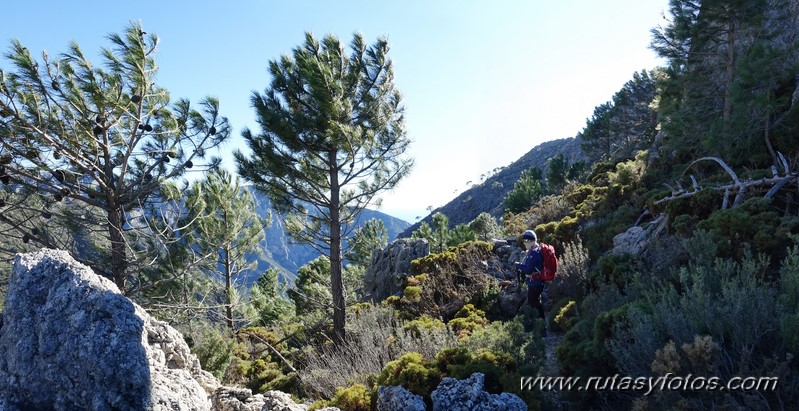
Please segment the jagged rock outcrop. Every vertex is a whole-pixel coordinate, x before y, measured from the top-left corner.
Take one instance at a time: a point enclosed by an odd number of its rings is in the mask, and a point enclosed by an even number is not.
[[[122,295],[113,282],[97,275],[62,251],[44,250],[36,253],[18,255],[11,273],[0,337],[0,410],[50,409],[191,410],[208,410],[211,405],[207,395],[220,387],[215,378],[201,369],[198,359],[192,354],[180,333],[165,323],[152,318],[141,308]]]
[[[377,411],[426,411],[426,406],[422,397],[411,392],[401,386],[382,386],[378,388]]]
[[[303,404],[297,404],[291,399],[290,395],[279,391],[267,391],[264,395],[265,403],[264,410],[275,411],[307,411],[308,406]]]
[[[465,380],[459,380],[446,376],[431,395],[433,404],[433,411],[493,411],[497,410],[510,411],[524,411],[529,409],[522,399],[512,393],[491,394],[483,390],[485,378],[483,373],[475,373]]]
[[[489,272],[496,278],[501,280],[500,285],[504,285],[498,296],[497,304],[500,314],[506,317],[511,318],[517,314],[526,301],[527,292],[517,280],[515,273],[514,264],[519,261],[524,257],[524,251],[515,241],[503,240],[493,240],[494,245],[493,250],[494,258],[499,262],[494,264],[502,269],[494,270],[498,273]]]
[[[403,278],[411,274],[411,261],[424,257],[430,254],[429,242],[424,239],[415,240],[407,239],[400,239],[390,243],[385,249],[373,251],[370,264],[366,271],[364,278],[365,293],[372,301],[379,302],[390,296],[398,293],[401,289]]]
[[[493,253],[498,262],[494,263],[500,273],[494,274],[492,271],[492,275],[499,280],[516,280],[515,269],[515,263],[520,262],[524,259],[526,252],[524,248],[514,239],[502,239],[500,240],[493,240]]]

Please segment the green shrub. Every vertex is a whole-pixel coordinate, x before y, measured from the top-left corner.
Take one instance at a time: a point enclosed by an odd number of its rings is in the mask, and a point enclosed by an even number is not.
[[[425,361],[421,354],[414,352],[410,353],[406,353],[396,360],[390,362],[385,366],[377,380],[378,385],[385,386],[402,386],[412,393],[429,398],[430,393],[436,388],[441,379],[439,372],[429,362]]]
[[[575,208],[586,200],[588,199],[588,197],[594,193],[594,187],[589,185],[582,185],[575,188],[568,193],[564,196],[567,201]]]
[[[494,321],[483,327],[478,328],[467,338],[461,341],[461,346],[469,349],[470,352],[476,352],[485,349],[495,352],[502,352],[510,354],[515,360],[521,375],[532,375],[538,372],[543,363],[544,353],[544,344],[540,336],[540,330],[536,329],[525,331],[525,325],[523,320],[529,320],[529,318],[521,315],[509,321]]]
[[[371,309],[373,307],[372,303],[366,302],[362,302],[364,303],[359,303],[354,305],[351,307],[351,311],[356,315],[357,315],[362,311]]]
[[[623,375],[657,375],[668,371],[678,375],[712,376],[727,380],[745,371],[745,375],[778,376],[780,386],[796,384],[795,370],[791,370],[790,346],[796,341],[794,337],[797,308],[784,289],[781,295],[773,284],[762,279],[769,265],[767,260],[744,257],[741,262],[718,258],[711,264],[699,262],[680,268],[677,283],[660,283],[652,286],[639,301],[628,305],[627,314],[603,319],[597,330],[610,330],[605,333],[606,345]],[[676,391],[662,398],[664,408],[671,409],[687,403],[696,404],[694,408],[731,407],[752,400],[748,392],[730,392],[724,397],[701,391]],[[796,401],[796,393],[787,391],[778,396],[765,395],[759,401],[758,409],[779,408],[779,404]],[[795,272],[799,264],[786,263],[792,259],[784,259],[782,273]]]
[[[687,214],[682,214],[674,218],[672,224],[673,229],[679,234],[685,236],[689,236],[693,231],[696,225],[697,219],[695,216]]]
[[[233,357],[233,349],[236,343],[234,339],[226,336],[223,332],[210,327],[204,329],[199,334],[192,337],[194,341],[194,345],[191,349],[193,353],[197,356],[203,369],[211,373],[218,379],[222,380],[230,364]]]
[[[420,286],[407,286],[403,291],[403,298],[411,302],[418,302],[420,298],[421,290]]]
[[[284,358],[291,356],[291,352],[284,343],[278,344],[279,339],[273,332],[261,327],[248,327],[237,331],[237,343],[233,349],[233,358],[223,380],[246,386],[255,392],[262,392],[272,389],[279,389],[286,392],[298,392],[299,387],[296,374],[292,374],[290,368],[274,354],[272,350],[267,348],[267,344],[279,351]]]
[[[730,209],[719,210],[713,213],[705,220],[698,223],[697,228],[707,230],[711,235],[716,243],[720,257],[731,257],[740,262],[743,256],[741,252],[743,242],[750,244],[754,253],[762,252],[775,257],[774,262],[779,261],[789,242],[787,237],[799,227],[799,220],[795,217],[784,217],[772,208],[770,199],[758,198],[747,199],[741,206]]]
[[[565,332],[572,328],[574,324],[578,321],[577,310],[577,305],[575,301],[571,300],[561,300],[560,304],[553,307],[552,311],[558,313],[551,321],[550,327],[552,330]]]
[[[623,290],[638,270],[638,262],[636,256],[629,254],[610,254],[600,258],[598,262],[598,268],[591,275],[591,281],[596,288],[604,284],[612,284]]]
[[[485,326],[489,321],[485,318],[485,312],[475,308],[474,304],[468,304],[456,313],[454,318],[447,323],[459,337],[464,337],[469,335],[479,327]]]
[[[516,366],[516,361],[510,354],[502,352],[495,352],[484,348],[474,352],[464,347],[455,347],[442,350],[436,357],[436,366],[440,372],[445,373],[449,376],[461,380],[469,377],[477,372],[485,374],[485,390],[494,393],[506,391],[517,391],[519,382]]]
[[[401,298],[402,297],[396,296],[390,296],[381,302],[381,305],[387,306],[389,307],[398,308]]]
[[[599,162],[594,164],[590,173],[587,179],[592,185],[598,186],[607,185],[609,180],[608,174],[616,169],[616,163],[612,162]]]
[[[438,318],[434,318],[426,315],[424,315],[416,319],[407,322],[402,326],[403,330],[410,331],[415,336],[421,336],[423,331],[428,331],[436,329],[441,330],[446,329],[446,324]]]
[[[716,190],[704,189],[691,196],[666,202],[664,206],[666,214],[672,219],[680,215],[691,215],[701,220],[706,218],[715,211],[721,208],[723,200],[723,194]]]
[[[516,391],[518,384],[517,363],[509,353],[496,352],[486,349],[481,349],[473,353],[463,346],[442,350],[437,356],[435,362],[439,371],[444,372],[451,377],[459,379],[466,379],[476,372],[484,373],[485,377],[485,389],[490,392],[495,393],[506,391]]]
[[[425,282],[427,278],[427,274],[417,274],[419,275],[411,276],[406,278],[406,286],[418,286]]]
[[[329,406],[337,407],[345,411],[369,411],[372,409],[371,404],[372,391],[362,384],[356,384],[345,389],[343,388],[338,388],[336,393],[329,403]]]
[[[613,324],[625,315],[627,308],[624,306],[600,313],[596,318],[585,318],[578,321],[573,326],[565,335],[561,343],[556,349],[556,355],[564,375],[585,377],[590,376],[608,376],[617,373],[614,359],[606,346],[608,339],[612,336]]]
[[[411,261],[411,272],[416,275],[421,274],[428,273],[436,271],[437,266],[451,264],[455,263],[457,260],[457,256],[455,252],[451,251],[446,251],[444,252],[436,253]]]

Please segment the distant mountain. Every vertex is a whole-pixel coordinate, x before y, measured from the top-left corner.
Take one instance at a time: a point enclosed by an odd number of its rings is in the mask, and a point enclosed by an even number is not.
[[[271,202],[267,196],[260,193],[256,190],[251,189],[255,199],[258,213],[263,216],[269,211],[272,215],[272,223],[265,231],[265,238],[262,245],[264,252],[258,261],[258,267],[252,274],[252,278],[246,280],[248,284],[256,280],[260,274],[270,267],[279,269],[281,280],[290,284],[294,283],[298,269],[319,256],[319,253],[307,244],[298,244],[292,241],[286,232],[285,225],[285,216],[278,214],[271,206]],[[386,227],[391,241],[410,226],[408,222],[374,210],[365,209],[356,221],[356,227],[360,227],[367,221],[374,218],[382,221]]]
[[[399,237],[409,237],[424,222],[431,223],[433,214],[440,212],[448,217],[450,225],[467,224],[483,212],[487,212],[497,218],[501,217],[504,212],[503,207],[503,201],[505,197],[519,179],[523,171],[538,166],[545,174],[548,168],[549,161],[562,153],[570,163],[587,160],[581,149],[579,141],[573,137],[545,142],[535,147],[517,160],[488,178],[484,182],[465,191],[444,206],[434,210],[430,214],[401,233]]]

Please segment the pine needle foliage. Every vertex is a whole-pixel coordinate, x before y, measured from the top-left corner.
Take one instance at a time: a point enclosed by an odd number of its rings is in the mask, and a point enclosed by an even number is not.
[[[380,204],[375,197],[382,191],[392,189],[411,169],[413,161],[403,156],[410,143],[406,135],[400,94],[394,83],[393,64],[388,57],[389,45],[385,39],[379,39],[370,47],[359,33],[353,37],[348,55],[343,44],[332,34],[319,40],[307,32],[304,43],[287,55],[268,63],[271,83],[263,93],[254,92],[251,100],[261,131],[256,133],[246,128],[242,134],[253,154],[248,157],[240,152],[235,153],[239,173],[268,195],[277,210],[291,214],[288,230],[293,238],[310,244],[329,257],[336,342],[344,342],[345,306],[342,275],[342,239],[347,237],[349,224],[368,204]]]
[[[159,235],[165,240],[174,234],[167,228],[175,219],[174,195],[180,195],[172,182],[194,167],[200,169],[217,165],[219,160],[213,157],[205,161],[208,151],[226,140],[230,132],[228,121],[219,114],[219,102],[213,98],[204,98],[196,109],[188,100],[171,101],[168,91],[155,83],[158,67],[156,60],[158,37],[145,32],[141,23],[131,23],[122,33],[108,35],[110,46],[101,50],[101,64],[93,64],[77,43],[72,42],[65,53],[54,57],[43,52],[39,60],[16,39],[4,57],[9,67],[0,69],[0,177],[3,202],[0,224],[0,234],[20,239],[25,244],[70,250],[75,258],[115,281],[120,289],[130,294],[145,285],[146,279],[132,277],[132,267],[148,266],[158,254],[165,251],[164,240],[152,240]],[[3,248],[3,254],[12,256],[17,249]],[[50,217],[70,224],[50,224]]]

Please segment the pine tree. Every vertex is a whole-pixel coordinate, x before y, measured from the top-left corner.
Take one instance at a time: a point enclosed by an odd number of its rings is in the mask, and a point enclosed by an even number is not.
[[[243,136],[253,153],[249,158],[240,152],[235,153],[240,174],[269,196],[278,211],[291,213],[289,228],[292,237],[312,245],[329,257],[333,307],[334,340],[343,343],[345,331],[345,303],[342,274],[342,241],[355,216],[370,203],[377,203],[376,196],[382,191],[393,188],[411,170],[412,160],[402,157],[410,142],[406,136],[400,95],[394,84],[392,62],[387,56],[389,47],[385,38],[368,47],[361,35],[355,35],[350,46],[351,54],[347,57],[344,47],[336,37],[329,35],[319,41],[308,33],[303,45],[294,49],[293,54],[270,62],[271,85],[262,93],[254,93],[252,101],[261,129],[260,134],[245,129]]]
[[[480,240],[487,241],[493,238],[498,238],[501,234],[501,230],[495,218],[486,212],[481,212],[474,220],[469,223],[469,227],[477,234]]]
[[[543,190],[541,184],[541,173],[540,169],[534,168],[523,171],[519,179],[514,185],[513,189],[507,194],[504,200],[505,210],[510,212],[517,213],[528,210],[543,194]]]
[[[642,71],[634,74],[633,78],[629,81],[613,96],[612,100],[596,107],[592,117],[588,119],[585,128],[577,135],[583,149],[593,160],[609,160],[632,157],[635,151],[650,148],[656,134],[657,114],[652,106],[657,94],[656,82],[650,72]]]
[[[356,230],[350,243],[349,250],[346,255],[348,260],[353,264],[358,265],[363,267],[367,267],[371,260],[372,252],[377,249],[381,249],[387,245],[388,241],[388,231],[383,222],[377,219],[370,219],[360,228]]]
[[[669,60],[668,75],[662,83],[661,117],[665,119],[664,127],[671,140],[668,145],[681,156],[678,161],[709,154],[723,157],[733,165],[745,163],[766,164],[775,160],[770,134],[774,125],[785,126],[779,119],[793,106],[786,104],[795,88],[796,64],[795,15],[791,16],[787,2],[780,0],[691,1],[670,0],[671,19],[668,25],[654,30],[652,46],[659,54]],[[782,39],[780,30],[791,34]]]
[[[611,101],[607,102],[595,107],[591,118],[586,120],[586,127],[576,136],[580,141],[583,151],[590,157],[595,160],[604,159],[610,159],[612,156],[615,137],[615,130],[612,124],[612,120],[614,113],[614,107]]]
[[[279,277],[279,270],[271,268],[261,275],[251,289],[250,299],[250,303],[256,313],[256,320],[259,325],[266,326],[270,326],[280,321],[285,320],[290,318],[293,311],[292,303],[285,298],[285,284],[280,282]]]
[[[430,247],[432,252],[439,253],[446,251],[450,237],[449,220],[447,216],[440,212],[438,212],[432,215],[432,226],[433,230],[432,237],[430,240]]]
[[[330,262],[327,256],[320,256],[298,269],[294,288],[288,290],[287,295],[294,303],[296,315],[305,317],[318,312],[322,312],[329,316],[332,295],[331,292],[329,272],[330,272]]]
[[[44,52],[38,61],[19,41],[13,41],[6,57],[12,68],[0,71],[0,180],[6,192],[0,216],[0,229],[3,236],[14,236],[26,243],[69,250],[75,258],[112,279],[123,292],[131,293],[142,286],[142,279],[130,282],[132,267],[149,264],[163,248],[147,246],[164,241],[146,241],[168,225],[157,223],[174,221],[175,203],[170,207],[164,191],[178,191],[168,185],[193,167],[199,167],[209,151],[227,138],[230,130],[227,120],[219,115],[218,102],[210,97],[201,101],[197,111],[186,99],[171,103],[168,91],[155,84],[157,65],[155,59],[158,37],[145,33],[141,24],[130,24],[123,33],[108,35],[111,47],[102,49],[102,65],[94,65],[74,41],[64,55],[53,57]],[[214,166],[219,160],[211,157],[209,166]]]
[[[262,219],[257,214],[254,198],[250,192],[240,184],[240,180],[224,170],[216,170],[208,175],[205,180],[194,182],[188,192],[186,202],[187,214],[186,219],[192,221],[188,247],[204,261],[200,266],[203,272],[217,282],[217,291],[225,311],[224,318],[227,328],[233,333],[236,317],[233,310],[242,303],[236,299],[238,289],[243,287],[242,277],[255,269],[264,237],[264,229],[269,223],[269,217]]]

